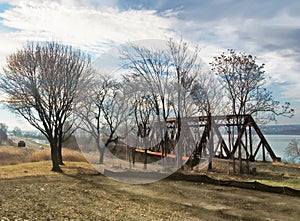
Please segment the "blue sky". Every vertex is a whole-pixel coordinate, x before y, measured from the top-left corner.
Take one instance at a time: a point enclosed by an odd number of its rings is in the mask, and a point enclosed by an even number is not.
[[[47,0],[43,1],[29,0],[0,0],[0,66],[4,65],[6,56],[18,49],[28,41],[37,40],[53,40],[72,45],[89,53],[95,58],[111,47],[130,41],[152,39],[181,38],[201,47],[200,55],[204,63],[208,64],[213,57],[230,48],[257,56],[257,61],[265,64],[266,74],[272,78],[269,87],[277,98],[282,101],[289,100],[297,112],[294,119],[287,119],[279,118],[278,124],[300,124],[300,23],[300,2],[296,0],[278,1],[280,0],[252,1],[242,0],[238,1],[226,0],[197,1],[193,0],[159,0],[155,1],[137,0],[99,0]],[[14,116],[1,109],[0,114],[0,122],[5,122],[11,129],[15,126],[27,127],[26,123],[17,121]]]

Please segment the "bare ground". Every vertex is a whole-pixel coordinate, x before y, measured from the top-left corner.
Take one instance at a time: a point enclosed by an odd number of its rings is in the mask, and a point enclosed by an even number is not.
[[[0,168],[0,220],[103,220],[212,220],[300,220],[300,198],[283,195],[229,187],[210,185],[201,183],[167,179],[150,184],[134,185],[119,183],[99,174],[84,163],[68,163],[64,168],[64,174],[44,173],[36,173],[27,168],[18,167],[19,173],[15,175],[7,174],[7,171],[16,171],[11,168]],[[50,163],[37,163],[37,167],[43,168]]]

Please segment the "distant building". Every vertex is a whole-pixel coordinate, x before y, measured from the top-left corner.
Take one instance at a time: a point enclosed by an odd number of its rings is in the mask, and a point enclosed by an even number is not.
[[[19,141],[18,143],[18,147],[26,147],[26,145],[25,141]]]

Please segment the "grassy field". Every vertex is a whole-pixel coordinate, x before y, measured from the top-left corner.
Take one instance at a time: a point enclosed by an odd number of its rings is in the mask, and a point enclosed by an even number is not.
[[[2,164],[0,168],[0,220],[88,220],[224,220],[300,220],[300,198],[285,195],[238,188],[207,184],[200,182],[191,182],[180,179],[168,178],[154,183],[141,185],[133,185],[116,182],[98,173],[82,158],[81,152],[65,150],[64,154],[67,166],[62,166],[64,173],[60,174],[51,172],[51,163],[46,156],[49,156],[49,150],[27,150],[8,147],[0,147],[0,153]],[[223,172],[224,167],[221,161],[214,161],[215,169],[210,172],[204,172],[186,171],[187,174],[204,174],[215,179],[247,181],[258,180],[269,184],[290,186],[296,189],[300,189],[299,165],[289,165],[281,163],[257,163],[251,166],[257,167],[257,175],[229,175]],[[17,156],[20,161],[15,164],[7,158],[5,166],[2,153],[11,156]]]
[[[64,173],[60,174],[50,172],[51,164],[48,160],[42,162],[28,163],[10,166],[1,166],[0,171],[0,219],[5,220],[213,220],[300,220],[300,199],[296,197],[230,187],[226,187],[194,182],[188,182],[184,180],[165,179],[154,183],[143,185],[134,185],[119,183],[97,173],[88,163],[80,162],[66,162],[66,166],[63,167]]]
[[[50,152],[50,148],[48,148],[41,150],[37,150],[30,148],[21,148],[10,146],[0,146],[0,166],[3,165],[14,165],[22,163],[33,162],[46,161],[51,159]],[[64,148],[63,151],[63,156],[64,160],[68,161],[79,162],[84,162],[86,161],[84,157],[81,153],[81,152]]]

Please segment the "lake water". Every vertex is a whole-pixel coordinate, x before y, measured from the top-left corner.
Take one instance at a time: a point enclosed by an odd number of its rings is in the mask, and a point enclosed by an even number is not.
[[[275,152],[276,156],[281,157],[284,161],[286,156],[285,155],[285,150],[286,148],[293,139],[295,139],[298,141],[300,146],[300,135],[265,135],[265,137],[267,140],[273,151]],[[260,150],[257,157],[260,158],[262,157],[262,154]]]
[[[285,150],[289,144],[293,139],[297,139],[295,140],[299,141],[299,146],[300,144],[300,135],[264,135],[272,149],[275,153],[277,157],[281,157],[283,161],[291,161],[289,160],[291,159],[288,160],[287,156],[285,156]],[[257,136],[253,136],[253,149],[255,150],[258,145],[259,141],[259,139]],[[262,158],[262,152],[260,149],[259,152],[257,154],[256,159],[261,160]],[[223,137],[227,145],[228,145],[227,138],[228,140],[227,136],[223,135]],[[268,155],[266,151],[266,155],[268,158]],[[268,159],[271,160],[271,159],[272,158]],[[298,159],[297,162],[299,161]]]
[[[300,141],[300,135],[265,135],[265,137],[269,143],[273,150],[279,157],[283,157],[285,149],[292,140],[295,139],[298,141]]]

